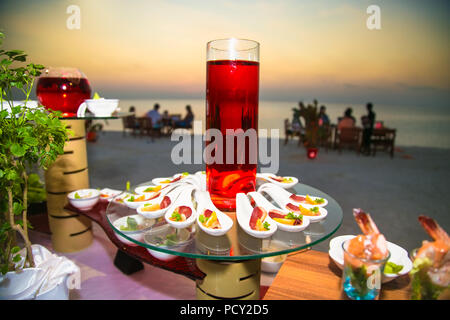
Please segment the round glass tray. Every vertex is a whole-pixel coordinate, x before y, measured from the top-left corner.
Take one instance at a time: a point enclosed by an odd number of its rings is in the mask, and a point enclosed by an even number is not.
[[[223,236],[213,236],[206,233],[194,222],[190,227],[183,229],[177,229],[170,226],[165,220],[164,216],[157,219],[148,219],[148,227],[142,231],[124,232],[114,226],[116,220],[128,216],[137,215],[137,211],[126,206],[126,204],[115,201],[116,198],[120,198],[122,194],[110,201],[106,211],[107,220],[120,240],[132,245],[138,245],[149,249],[151,254],[155,256],[161,253],[193,258],[228,261],[256,259],[288,253],[301,250],[315,245],[327,239],[340,227],[343,217],[342,209],[334,199],[325,193],[308,185],[299,183],[290,190],[292,193],[322,197],[328,200],[326,208],[328,213],[325,219],[311,224],[304,230],[299,232],[288,232],[278,229],[271,237],[264,239],[259,239],[249,235],[238,225],[235,212],[226,212],[233,221],[233,227]],[[129,190],[133,191],[138,186],[153,184],[147,181]]]

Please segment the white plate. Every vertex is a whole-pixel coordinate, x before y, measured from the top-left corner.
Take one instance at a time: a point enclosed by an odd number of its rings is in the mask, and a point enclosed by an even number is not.
[[[398,277],[406,274],[410,272],[412,268],[412,263],[408,256],[408,254],[406,250],[395,244],[390,242],[387,242],[388,249],[391,255],[388,260],[398,265],[402,265],[403,269],[397,274],[383,274],[382,282],[386,283]],[[343,254],[342,243],[346,241],[355,237],[354,235],[344,235],[333,238],[330,242],[329,254],[331,258],[341,270],[343,266],[344,261]]]

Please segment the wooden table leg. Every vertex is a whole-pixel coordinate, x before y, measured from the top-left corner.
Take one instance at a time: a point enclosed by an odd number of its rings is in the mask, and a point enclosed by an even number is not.
[[[47,196],[47,206],[50,229],[52,233],[52,242],[54,250],[60,252],[73,252],[81,250],[89,246],[92,242],[93,238],[91,221],[87,218],[64,209],[67,204],[67,194],[75,190],[89,187],[88,169],[85,132],[84,120],[64,120],[69,128],[74,131],[74,135],[66,144],[64,150],[64,154],[58,157],[54,164],[46,171],[45,177]]]

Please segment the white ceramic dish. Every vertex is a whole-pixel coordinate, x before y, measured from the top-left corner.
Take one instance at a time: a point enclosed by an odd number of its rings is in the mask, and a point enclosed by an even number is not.
[[[262,206],[269,214],[269,211],[274,210],[280,211],[286,214],[290,212],[287,210],[283,210],[275,206],[267,200],[264,196],[257,192],[251,192],[247,194],[255,201],[257,206]],[[277,225],[279,229],[284,231],[291,232],[297,232],[301,231],[305,229],[309,226],[310,222],[309,217],[303,215],[302,223],[299,225],[294,225],[296,226],[284,224],[272,219]]]
[[[260,231],[251,229],[249,224],[252,213],[254,208],[252,206],[247,196],[243,193],[238,193],[236,196],[236,217],[239,224],[242,229],[248,234],[254,237],[259,238],[266,238],[271,236],[275,233],[277,229],[277,225],[268,215],[263,222],[269,222],[269,230],[265,231]]]
[[[258,173],[256,178],[259,178],[274,184],[278,186],[286,189],[290,189],[298,183],[298,179],[296,177],[286,176],[278,176],[274,174],[268,173]],[[293,181],[289,182],[285,182],[277,181],[276,178],[283,178],[290,179]]]
[[[67,196],[68,198],[71,205],[72,205],[76,208],[82,211],[87,211],[91,209],[96,205],[99,200],[100,196],[100,191],[95,189],[82,189],[71,192]],[[74,194],[78,194],[81,198],[76,198]]]
[[[274,256],[261,259],[261,271],[268,273],[277,273],[287,258],[287,254],[283,254],[285,255]]]
[[[196,191],[195,196],[197,203],[197,223],[202,230],[206,233],[213,236],[221,236],[227,233],[231,228],[233,224],[233,220],[227,215],[215,207],[211,200],[209,192],[203,191]],[[212,229],[204,226],[200,221],[200,215],[207,209],[215,212],[217,216],[217,220],[219,221],[221,228],[219,229]]]
[[[87,109],[91,112],[97,117],[107,117],[111,116],[113,112],[117,109],[119,101],[118,99],[106,99],[103,98],[99,99],[87,99],[84,101],[87,105]]]
[[[388,260],[398,265],[402,265],[403,269],[399,273],[395,274],[383,274],[382,282],[386,283],[398,277],[406,274],[410,272],[412,268],[412,263],[408,256],[408,254],[406,250],[395,244],[390,242],[387,242],[388,249],[391,255]],[[343,269],[344,259],[343,257],[344,255],[342,247],[342,243],[346,241],[355,237],[354,235],[344,235],[333,238],[330,242],[329,254],[331,258],[336,264],[340,269]]]
[[[183,189],[174,203],[170,207],[166,212],[164,216],[167,223],[176,228],[180,229],[189,227],[193,223],[194,223],[197,215],[196,210],[193,205],[192,198],[192,193],[196,187],[187,185]],[[174,211],[180,207],[180,206],[187,207],[191,210],[191,214],[186,220],[182,221],[174,221],[170,219]]]
[[[177,239],[177,243],[172,246],[158,245],[158,247],[165,248],[176,251],[180,252],[184,250],[187,245],[191,242],[191,232],[187,229],[179,229],[174,228],[167,224],[158,227],[144,235],[144,241],[150,245],[155,246],[156,238],[159,237],[162,239],[166,239],[167,235],[174,234]],[[159,251],[147,248],[148,252],[154,257],[160,260],[165,261],[170,261],[175,259],[178,255],[175,255]]]
[[[280,208],[284,209],[298,213],[300,209],[296,209],[300,206],[292,201],[284,191],[283,189],[273,185],[263,184],[258,190],[258,192],[264,192],[270,196],[277,204]],[[311,209],[317,207],[320,214],[316,216],[308,215],[302,215],[307,216],[311,223],[317,222],[325,218],[328,212],[325,208],[319,206],[313,205],[305,205],[307,204],[301,206],[307,209]]]
[[[152,227],[156,220],[151,219],[147,219],[141,216],[136,214],[136,215],[125,216],[118,219],[113,222],[114,227],[124,234],[128,237],[133,239],[139,242],[142,242],[144,238],[144,233]],[[139,225],[145,224],[145,226],[142,230],[130,231],[120,230],[120,226],[127,226],[127,220],[129,217],[134,218]],[[137,244],[127,239],[118,233],[119,232],[114,231],[119,240],[128,245],[133,246],[137,246]]]

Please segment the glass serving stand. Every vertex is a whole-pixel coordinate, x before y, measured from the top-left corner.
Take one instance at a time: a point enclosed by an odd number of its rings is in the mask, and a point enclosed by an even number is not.
[[[327,239],[340,227],[343,217],[342,209],[334,199],[325,193],[308,185],[298,183],[290,192],[302,195],[307,194],[324,198],[329,201],[325,208],[328,212],[326,219],[310,224],[305,230],[298,232],[287,232],[279,229],[269,238],[261,239],[248,235],[239,225],[234,212],[225,213],[233,220],[233,226],[224,236],[213,236],[206,233],[198,227],[197,222],[184,229],[177,229],[170,226],[165,220],[164,216],[149,222],[149,226],[145,230],[134,233],[125,232],[116,227],[114,222],[121,218],[137,214],[136,210],[128,207],[123,203],[112,200],[106,208],[106,219],[117,236],[124,241],[147,249],[152,256],[163,259],[168,259],[178,256],[196,259],[197,267],[207,275],[202,281],[197,280],[197,299],[259,299],[259,290],[261,259],[265,257],[280,255],[307,249]],[[145,185],[153,185],[150,181],[131,188],[131,193],[137,187]]]

